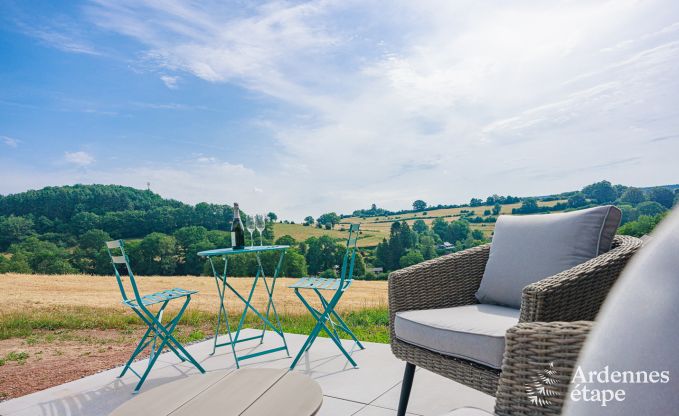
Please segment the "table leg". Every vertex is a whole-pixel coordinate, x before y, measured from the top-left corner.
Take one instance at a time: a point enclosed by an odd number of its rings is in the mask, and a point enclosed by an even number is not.
[[[212,258],[209,258],[210,263],[217,287],[219,298],[218,318],[213,346],[213,351],[210,355],[214,354],[217,347],[231,345],[237,369],[240,365],[240,361],[257,356],[284,350],[290,356],[286,340],[283,333],[282,326],[273,298],[275,284],[283,262],[285,252],[282,251],[275,269],[271,286],[269,286],[261,261],[259,253],[256,254],[257,262],[257,272],[247,298],[243,297],[227,280],[227,260],[225,255],[224,271],[220,274],[216,270]],[[261,345],[267,326],[283,339],[283,346],[240,356],[236,353],[235,344],[259,338]],[[227,287],[245,305],[239,320],[235,335],[232,335],[224,300]],[[263,326],[261,335],[241,339],[240,335],[249,308],[258,318],[262,320]],[[265,288],[268,298],[265,316],[252,305],[252,299],[260,278],[264,281]],[[229,337],[229,342],[217,343],[223,315]],[[269,319],[272,313],[275,319],[275,323]]]
[[[218,321],[216,326],[212,353],[209,354],[213,356],[218,346],[231,345],[233,353],[235,357],[235,344],[233,341],[228,318],[228,314],[224,304],[224,299],[226,286],[228,259],[224,256],[224,269],[222,275],[218,274],[211,258],[209,259],[217,287],[219,298]],[[218,344],[218,338],[221,325],[221,319],[223,315],[230,341],[226,343]]]
[[[275,269],[273,277],[272,284],[270,290],[265,275],[263,279],[269,299],[268,300],[266,312],[266,318],[268,319],[270,315],[270,311],[272,310],[279,330],[279,334],[283,341],[287,355],[290,356],[287,346],[279,316],[277,312],[273,298],[276,283],[285,255],[285,251],[283,251],[279,257],[279,260]],[[262,339],[259,343],[263,342],[263,339],[266,328],[266,323],[264,323],[262,330]],[[258,256],[258,266],[263,269],[260,260]]]

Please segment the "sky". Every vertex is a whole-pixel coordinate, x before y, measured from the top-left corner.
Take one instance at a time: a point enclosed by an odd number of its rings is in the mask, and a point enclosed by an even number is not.
[[[239,203],[246,212],[275,212],[282,218],[296,220],[330,211],[346,213],[375,204],[390,209],[407,209],[416,198],[433,205],[459,203],[493,194],[542,195],[578,189],[599,179],[635,186],[679,183],[679,3],[668,1],[384,1],[324,0],[304,2],[107,0],[61,2],[8,0],[0,2],[0,194],[74,183],[122,184],[152,191],[185,202]]]

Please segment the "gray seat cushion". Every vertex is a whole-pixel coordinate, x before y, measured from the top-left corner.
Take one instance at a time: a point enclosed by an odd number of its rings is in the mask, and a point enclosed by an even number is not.
[[[679,413],[679,332],[676,325],[679,320],[679,209],[674,209],[673,213],[661,223],[651,239],[630,262],[611,291],[597,318],[597,323],[585,344],[578,365],[586,375],[591,371],[601,372],[607,366],[610,374],[614,371],[643,371],[647,373],[668,371],[669,382],[647,383],[602,383],[595,379],[593,383],[586,383],[587,389],[608,390],[625,390],[625,398],[623,402],[611,401],[603,408],[600,402],[572,401],[572,391],[564,409],[565,416],[614,415],[627,416],[650,415],[670,415]],[[570,384],[573,391],[576,385]]]
[[[576,266],[610,250],[615,233],[620,222],[621,214],[620,210],[612,206],[601,206],[567,213],[521,216],[500,216],[496,224],[488,261],[476,298],[482,303],[504,305],[520,309],[522,291],[525,286]]]
[[[399,340],[443,354],[476,362],[497,369],[501,368],[502,360],[505,347],[505,334],[508,329],[518,323],[520,310],[494,305],[477,304],[450,308],[408,311],[396,313],[394,328],[396,336]]]

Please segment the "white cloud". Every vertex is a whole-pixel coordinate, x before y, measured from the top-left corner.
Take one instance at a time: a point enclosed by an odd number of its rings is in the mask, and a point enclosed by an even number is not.
[[[269,98],[284,104],[280,113],[267,114],[256,121],[260,129],[267,129],[275,144],[268,145],[267,164],[256,170],[206,157],[181,165],[136,169],[128,181],[143,173],[165,195],[189,201],[214,200],[238,193],[281,214],[300,218],[330,210],[346,212],[375,203],[394,209],[403,208],[419,197],[433,204],[459,202],[493,193],[538,194],[575,189],[601,178],[633,185],[649,185],[676,181],[675,160],[670,155],[679,153],[679,140],[652,140],[679,135],[679,107],[675,106],[679,87],[679,9],[672,1],[492,2],[465,3],[445,1],[394,2],[385,12],[384,3],[330,0],[293,3],[278,1],[261,4],[184,3],[180,1],[96,0],[86,13],[99,27],[133,38],[144,46],[133,54],[155,69],[169,88],[176,86],[179,76],[194,76],[211,83],[232,83],[260,94],[252,99]]]
[[[25,34],[34,38],[48,46],[58,49],[65,52],[92,55],[101,55],[101,52],[96,49],[87,39],[86,32],[81,30],[76,22],[66,17],[61,16],[47,21],[35,21],[27,22],[19,18],[13,20],[16,26]]]
[[[181,78],[177,76],[161,75],[160,78],[166,86],[166,87],[170,89],[174,89],[178,88],[178,82]]]
[[[20,140],[11,137],[5,136],[0,136],[0,138],[5,145],[12,148],[17,148],[20,142]]]
[[[82,167],[91,165],[95,160],[95,159],[92,155],[88,153],[83,151],[69,152],[68,151],[64,153],[64,159],[67,163]]]

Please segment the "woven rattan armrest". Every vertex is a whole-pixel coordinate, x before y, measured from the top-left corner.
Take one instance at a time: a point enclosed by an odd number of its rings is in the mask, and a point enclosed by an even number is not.
[[[566,397],[578,356],[585,340],[593,325],[592,321],[577,321],[573,322],[545,322],[521,323],[511,328],[506,335],[506,347],[498,389],[496,393],[496,402],[495,413],[502,416],[531,415],[559,415]]]

